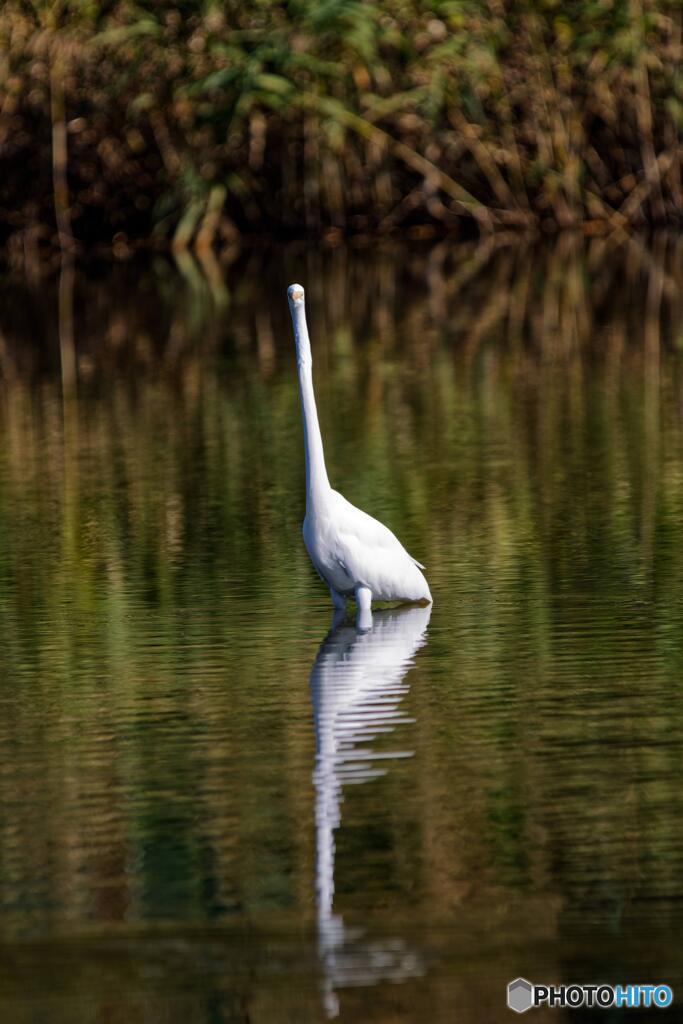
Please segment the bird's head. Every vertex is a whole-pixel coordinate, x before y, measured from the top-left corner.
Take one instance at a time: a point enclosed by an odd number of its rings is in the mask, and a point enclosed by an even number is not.
[[[304,290],[300,284],[292,284],[287,290],[289,306],[293,324],[297,356],[297,363],[299,367],[310,367],[312,358],[305,311]]]
[[[287,291],[290,308],[295,309],[303,305],[304,301],[304,290],[302,286],[297,283],[290,285]]]

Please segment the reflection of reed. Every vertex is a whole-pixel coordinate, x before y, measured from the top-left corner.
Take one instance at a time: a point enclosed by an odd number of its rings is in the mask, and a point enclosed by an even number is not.
[[[75,396],[77,379],[74,328],[74,289],[75,271],[73,260],[68,254],[63,254],[59,278],[58,321],[63,400],[68,403]]]
[[[149,733],[121,728],[121,707],[136,701],[160,714],[197,727],[217,759],[187,772],[189,797],[216,824],[207,845],[226,904],[261,875],[234,850],[269,848],[272,795],[257,781],[248,794],[225,784],[227,767],[248,756],[240,724],[252,718],[251,695],[283,673],[281,648],[241,633],[246,608],[257,619],[293,624],[301,602],[319,615],[318,596],[299,537],[299,412],[286,312],[262,296],[277,295],[279,265],[254,252],[231,268],[229,322],[199,273],[181,278],[165,263],[131,277],[131,267],[89,282],[77,278],[78,402],[63,402],[56,288],[46,283],[44,297],[13,281],[0,302],[2,398],[0,405],[0,632],[2,673],[38,672],[49,700],[34,700],[31,687],[18,688],[0,721],[9,770],[0,789],[27,808],[44,796],[38,827],[29,811],[18,839],[7,816],[0,829],[0,844],[14,859],[0,881],[0,901],[29,897],[40,874],[72,906],[88,906],[83,872],[48,872],[87,839],[70,780],[87,777],[101,800],[103,845],[111,844],[111,819],[123,851],[136,849],[146,825],[126,811],[120,795],[146,772],[171,793],[179,786],[178,757],[149,762]],[[494,703],[506,672],[506,693],[536,688],[579,663],[578,675],[606,654],[636,689],[629,636],[618,634],[620,615],[601,633],[589,629],[580,604],[562,614],[576,629],[559,662],[553,608],[558,593],[591,591],[637,602],[650,627],[653,664],[678,677],[683,550],[671,525],[683,510],[683,413],[679,368],[683,243],[662,235],[651,250],[570,239],[542,254],[501,245],[442,247],[437,251],[288,251],[287,257],[311,279],[321,405],[335,478],[354,501],[383,518],[409,543],[418,539],[440,594],[438,609],[457,632],[460,680],[474,680],[470,696],[447,721],[421,690],[419,724],[434,747],[415,767],[423,794],[418,818],[426,875],[433,884],[429,917],[459,906],[487,863],[490,789],[499,788],[495,814],[521,813],[507,785],[507,736],[516,735],[509,702]],[[305,757],[305,743],[292,725],[295,684],[261,710],[277,737],[278,758]],[[523,808],[542,807],[546,767],[528,734],[518,752],[527,787]],[[644,862],[668,839],[664,828],[641,833],[636,801],[622,809]],[[559,717],[547,734],[580,743],[586,717]],[[78,691],[94,664],[107,694],[82,705]],[[56,770],[47,745],[26,740],[30,726],[38,736],[63,736],[63,766]],[[292,874],[305,901],[308,870],[303,829]],[[501,864],[527,855],[513,829],[500,838]],[[128,756],[89,760],[93,736],[121,746]],[[120,904],[141,899],[123,875],[105,878]],[[223,671],[243,681],[243,688],[206,686]],[[491,695],[491,714],[476,716],[478,694]],[[644,774],[658,765],[647,750],[638,753]],[[661,884],[670,863],[672,887],[678,863],[657,861]],[[108,783],[111,763],[122,773],[119,788]],[[90,848],[82,846],[83,863],[96,875]],[[637,860],[623,871],[639,886]],[[480,884],[501,884],[494,866]],[[68,707],[55,731],[54,710]],[[462,777],[469,787],[450,799]],[[192,849],[192,826],[181,827]],[[571,851],[572,836],[557,845]]]
[[[310,282],[312,314],[320,323],[319,346],[328,338],[333,349],[345,338],[363,337],[377,342],[376,354],[385,355],[399,347],[411,347],[417,366],[428,365],[428,356],[446,335],[450,348],[473,358],[485,342],[507,338],[512,345],[553,360],[572,358],[592,348],[597,333],[611,335],[632,319],[677,325],[683,316],[680,260],[675,239],[662,234],[650,249],[633,237],[617,248],[606,239],[584,240],[568,233],[551,246],[539,249],[498,236],[477,244],[450,245],[443,242],[424,253],[407,252],[398,246],[351,254],[342,250],[301,252],[294,246],[285,258],[292,272]],[[205,352],[227,340],[233,347],[256,350],[264,377],[285,364],[290,348],[274,343],[285,334],[281,305],[269,298],[281,293],[281,277],[269,254],[253,250],[229,266],[230,289],[227,285],[228,267],[213,260],[196,261],[185,252],[175,254],[183,287],[164,264],[158,264],[155,273],[134,277],[140,302],[130,304],[130,268],[120,268],[120,277],[87,285],[88,303],[79,312],[79,351],[94,367],[94,373],[110,370],[113,358],[134,368],[146,348],[138,339],[154,339],[154,350],[147,362],[163,363],[166,370],[178,372],[198,354],[197,344]],[[0,312],[0,322],[8,347],[25,348],[24,336],[30,332],[25,311],[38,297],[26,295],[12,281]],[[64,338],[68,338],[74,267],[68,261],[61,270],[60,293]],[[645,299],[654,281],[661,296],[660,304]],[[223,322],[227,299],[231,304],[230,327]],[[125,313],[124,333],[115,323]],[[24,310],[13,308],[19,294]],[[373,393],[378,385],[377,377],[370,377]]]
[[[409,721],[398,707],[409,689],[403,680],[416,652],[423,645],[431,611],[430,607],[375,612],[372,631],[360,633],[348,625],[333,628],[318,652],[311,675],[311,692],[316,730],[316,767],[314,777],[316,796],[316,885],[319,952],[324,974],[326,1012],[333,1017],[339,1012],[335,990],[339,987],[374,984],[381,980],[399,980],[421,972],[419,957],[398,940],[390,942],[362,943],[358,934],[347,931],[340,916],[334,914],[335,831],[341,826],[341,806],[344,786],[362,784],[384,774],[389,760],[412,756],[408,750],[374,750],[373,742]]]

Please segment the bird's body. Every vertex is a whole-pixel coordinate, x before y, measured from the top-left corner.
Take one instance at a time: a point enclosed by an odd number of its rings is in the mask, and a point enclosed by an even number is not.
[[[357,587],[361,585],[369,589],[375,601],[431,601],[431,594],[420,567],[386,526],[353,505],[338,492],[330,488],[325,500],[307,512],[303,527],[304,542],[315,569],[335,593],[344,598],[354,597]]]
[[[347,597],[355,597],[359,609],[361,626],[368,625],[372,601],[431,602],[431,594],[420,564],[410,555],[387,527],[352,504],[330,486],[327,475],[313,389],[311,352],[305,315],[303,287],[293,284],[288,291],[295,336],[304,428],[306,463],[306,515],[303,528],[305,545],[315,569],[329,587],[335,607],[342,608]]]

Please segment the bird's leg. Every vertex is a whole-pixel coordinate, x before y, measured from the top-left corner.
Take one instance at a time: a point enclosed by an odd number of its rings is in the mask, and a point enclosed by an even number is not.
[[[369,587],[362,585],[358,585],[355,589],[355,596],[357,607],[357,626],[359,630],[365,631],[372,628],[372,612],[371,608],[372,600],[372,593]]]
[[[345,598],[330,586],[330,591],[331,597],[335,610],[341,610],[345,611],[346,605]]]
[[[346,609],[335,607],[333,613],[331,627],[331,631],[336,630],[344,621],[346,617]]]

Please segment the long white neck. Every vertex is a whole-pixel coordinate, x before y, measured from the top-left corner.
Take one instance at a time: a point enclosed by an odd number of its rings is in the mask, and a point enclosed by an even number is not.
[[[302,408],[305,447],[307,511],[322,499],[331,490],[325,464],[323,446],[316,406],[312,375],[312,356],[306,320],[303,296],[297,302],[289,298],[296,345],[297,362]]]

